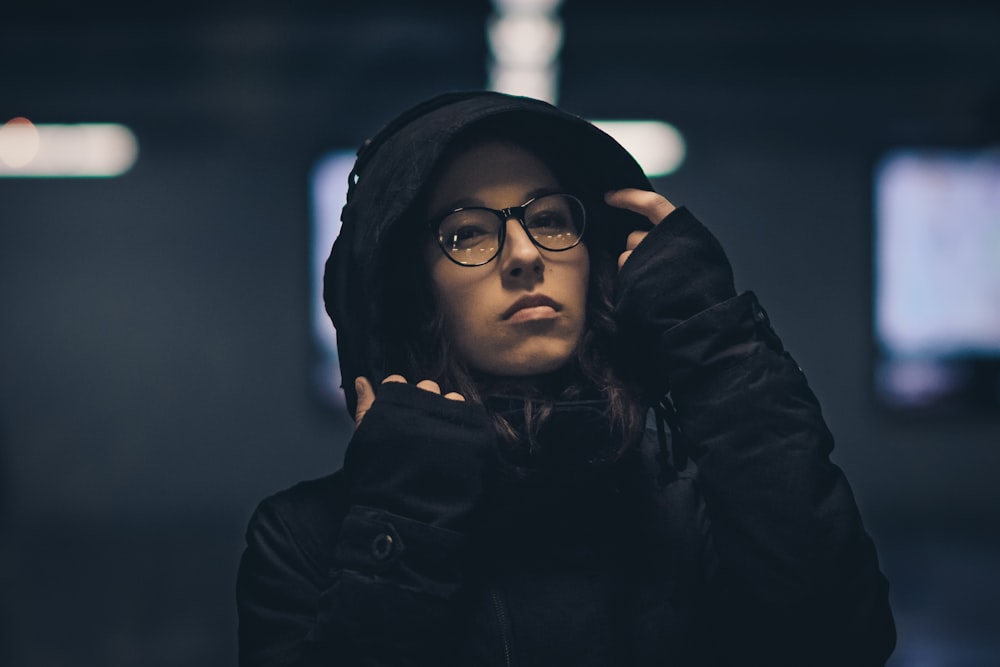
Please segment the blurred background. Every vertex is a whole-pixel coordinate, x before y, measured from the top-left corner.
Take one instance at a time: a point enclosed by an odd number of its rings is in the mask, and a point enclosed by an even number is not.
[[[36,2],[6,5],[0,14],[0,124],[23,117],[44,134],[46,124],[116,123],[134,143],[123,174],[83,177],[0,175],[0,666],[236,665],[235,575],[247,520],[259,500],[298,481],[337,469],[352,427],[344,412],[316,390],[317,352],[312,311],[316,285],[311,269],[317,218],[316,169],[332,151],[354,148],[403,108],[440,91],[488,87],[510,54],[486,30],[518,8],[476,0],[243,3],[183,0],[168,4]],[[721,239],[733,260],[739,288],[756,290],[820,399],[838,444],[834,456],[850,479],[890,583],[900,636],[894,667],[1000,665],[1000,385],[983,384],[976,409],[892,410],[874,391],[882,345],[876,331],[878,169],[887,152],[911,147],[975,152],[1000,144],[1000,9],[981,2],[906,3],[905,9],[854,1],[764,12],[740,3],[568,0],[542,9],[562,37],[548,52],[550,89],[565,109],[593,119],[658,119],[674,125],[687,147],[680,167],[655,181],[660,192],[692,209]],[[543,33],[518,33],[512,53],[537,53]],[[997,206],[984,238],[1000,267]]]

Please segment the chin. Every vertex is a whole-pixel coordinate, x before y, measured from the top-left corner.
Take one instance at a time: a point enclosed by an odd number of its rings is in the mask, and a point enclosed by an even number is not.
[[[576,350],[576,344],[562,344],[540,346],[533,349],[517,351],[517,353],[505,354],[500,359],[492,358],[490,362],[480,366],[481,370],[494,375],[512,377],[525,377],[546,374],[563,368],[572,358]]]

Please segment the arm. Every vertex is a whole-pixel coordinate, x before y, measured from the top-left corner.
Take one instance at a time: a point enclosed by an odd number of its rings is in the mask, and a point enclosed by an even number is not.
[[[709,590],[706,602],[706,628],[723,654],[742,663],[860,665],[884,664],[894,645],[895,633],[884,580],[845,476],[828,458],[834,442],[801,371],[785,350],[752,292],[737,296],[728,262],[716,239],[685,209],[677,209],[646,235],[630,239],[628,255],[623,256],[616,313],[622,333],[638,343],[636,361],[649,370],[643,378],[647,393],[656,396],[668,391],[678,411],[679,436],[688,446],[698,465],[700,486],[711,522],[705,557]]]
[[[241,665],[374,665],[441,664],[439,656],[453,630],[452,603],[463,583],[465,533],[481,492],[482,479],[493,451],[493,432],[481,407],[445,398],[411,385],[385,384],[353,437],[341,473],[342,491],[330,506],[291,507],[274,499],[263,502],[251,521],[238,581]]]

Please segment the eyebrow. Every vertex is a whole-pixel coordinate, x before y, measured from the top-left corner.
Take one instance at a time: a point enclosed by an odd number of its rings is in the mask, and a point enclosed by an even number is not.
[[[473,207],[476,208],[489,208],[480,200],[473,198],[463,197],[452,202],[450,206],[446,207],[433,217],[439,217],[447,214],[457,209]],[[525,202],[530,201],[541,196],[563,192],[560,186],[544,186],[529,191],[524,199],[520,202],[511,206],[519,206]]]

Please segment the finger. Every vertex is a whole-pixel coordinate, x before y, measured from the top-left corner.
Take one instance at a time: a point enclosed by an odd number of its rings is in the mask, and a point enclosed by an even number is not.
[[[612,191],[605,194],[605,202],[612,206],[625,209],[644,216],[654,225],[658,224],[668,215],[676,209],[675,205],[658,193],[651,191],[632,188],[625,188],[620,190]]]
[[[441,393],[440,386],[435,381],[431,380],[423,380],[419,382],[415,385],[419,388],[429,392],[439,394]]]
[[[449,392],[443,396],[444,398],[456,401],[464,402],[465,400],[464,396],[456,392]]]
[[[631,255],[633,250],[645,239],[648,234],[649,233],[641,231],[631,232],[627,238],[626,246],[626,250],[618,256],[618,268],[620,270]]]
[[[629,234],[627,238],[626,247],[627,250],[632,250],[637,247],[642,240],[648,235],[648,232],[640,231],[636,231]]]
[[[618,266],[619,270],[622,268],[625,263],[632,253],[631,249],[619,254],[618,262]]]
[[[372,405],[374,400],[374,390],[369,380],[363,376],[359,376],[355,381],[355,389],[357,397],[356,407],[355,422],[356,426],[360,425],[363,418]]]
[[[398,374],[393,374],[386,377],[382,382],[382,384],[389,383],[401,383],[406,384],[407,380],[402,376]]]

